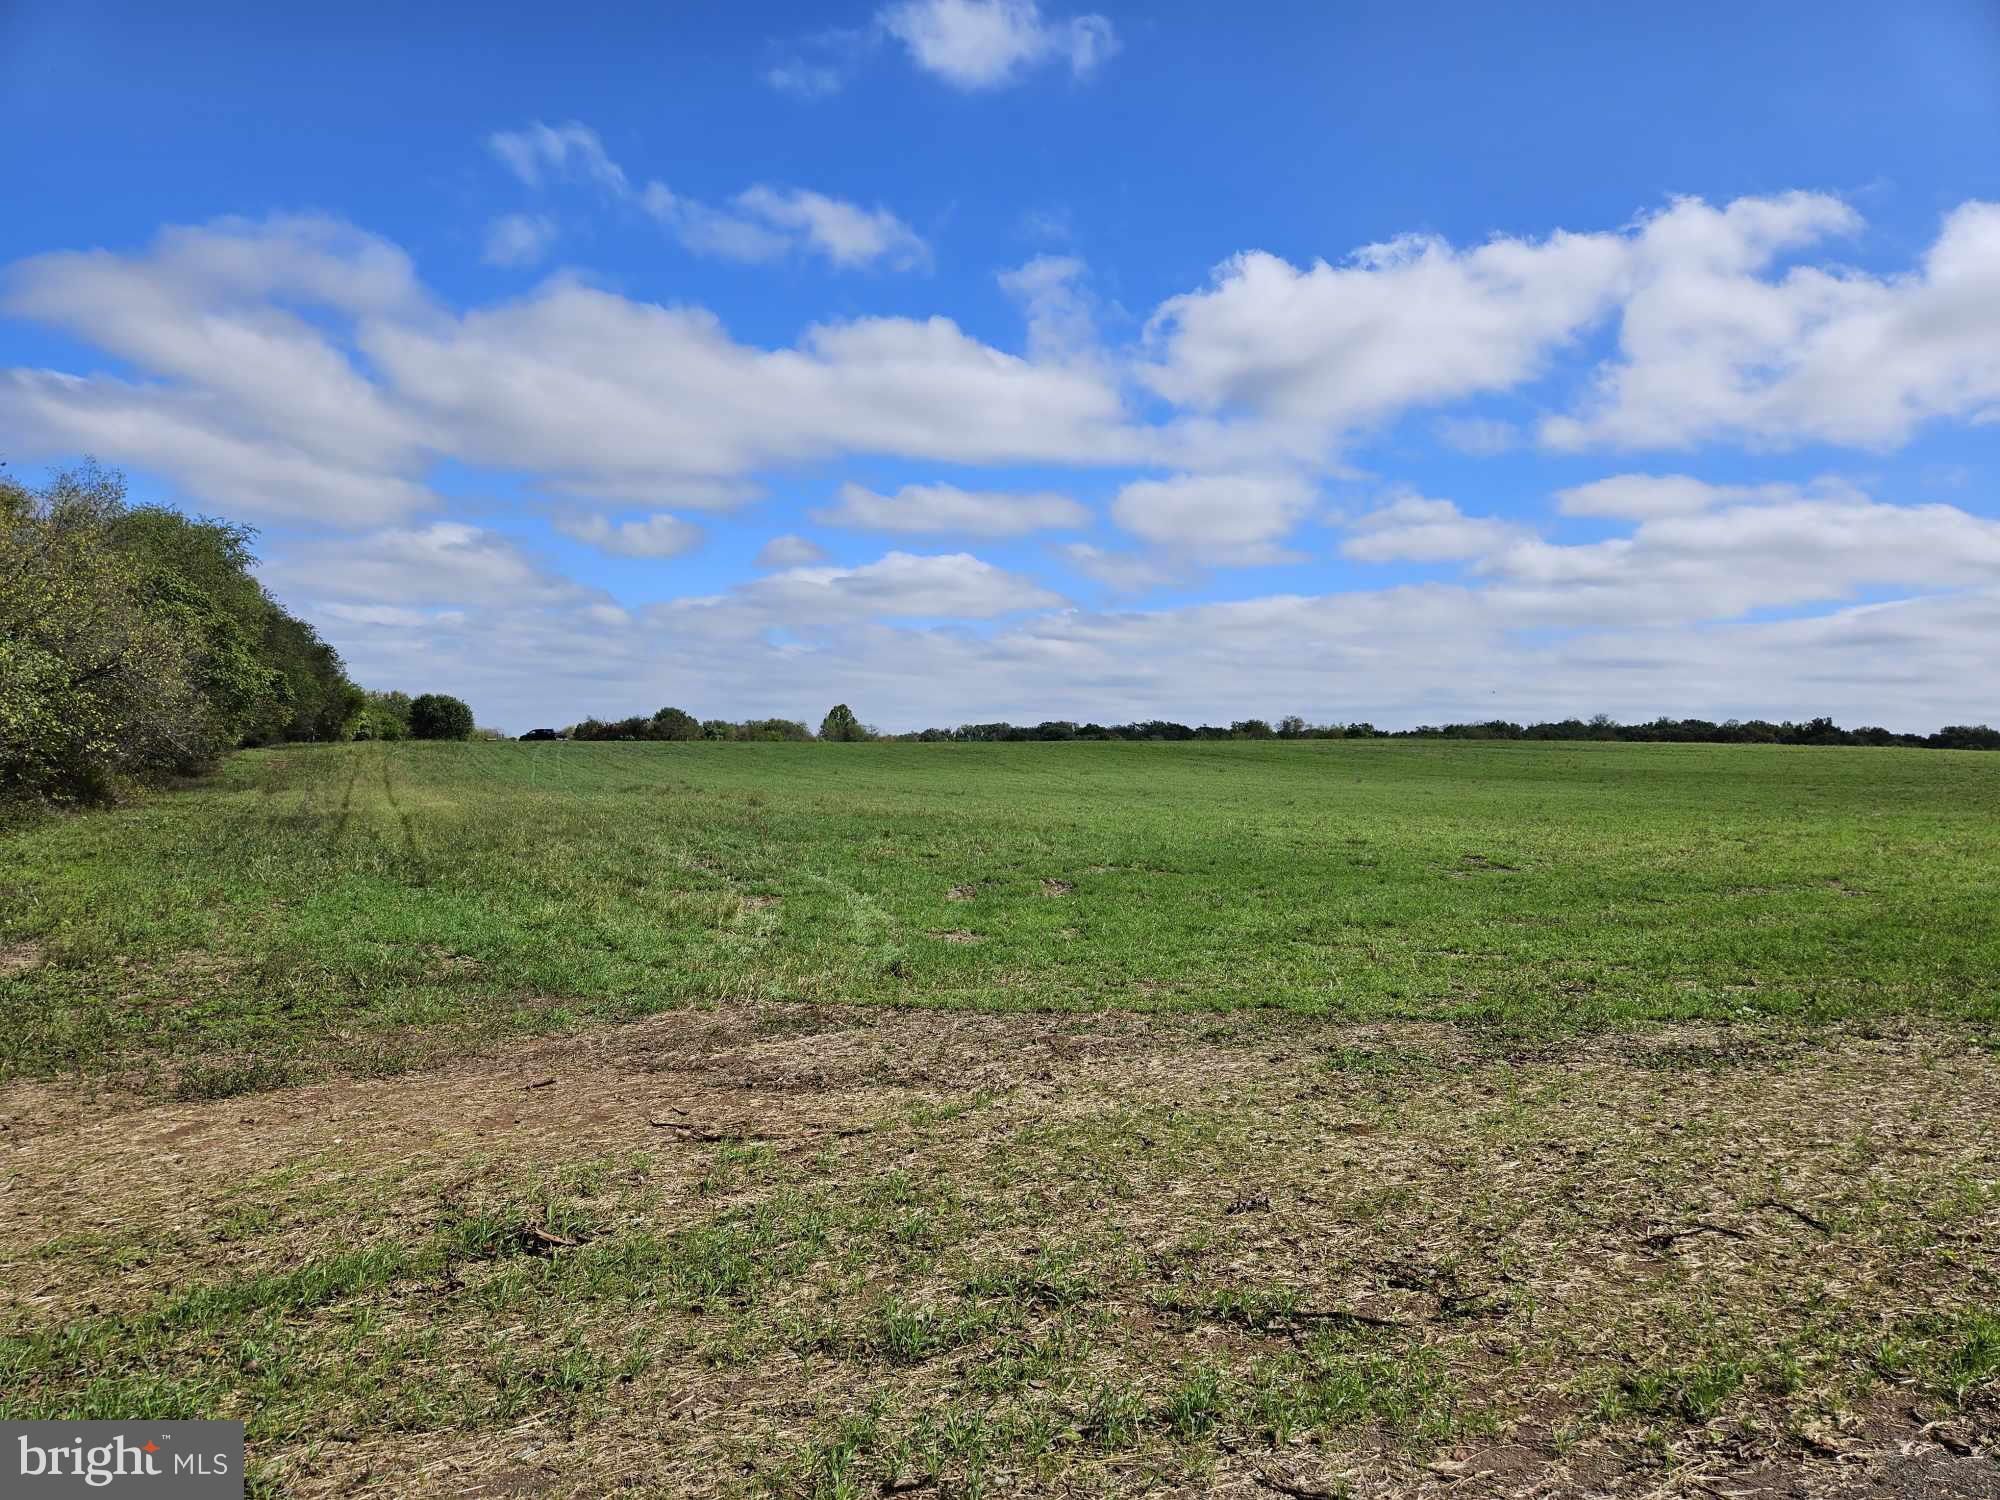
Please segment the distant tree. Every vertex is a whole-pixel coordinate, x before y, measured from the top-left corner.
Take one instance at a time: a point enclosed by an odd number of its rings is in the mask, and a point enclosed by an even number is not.
[[[691,715],[676,707],[668,706],[658,710],[652,717],[655,738],[671,741],[691,741],[703,738],[703,726]]]
[[[849,707],[845,703],[836,705],[823,717],[818,736],[822,741],[845,742],[856,742],[870,738],[867,731]]]
[[[745,740],[764,742],[808,742],[814,737],[803,722],[780,718],[744,721],[739,727],[738,737]]]
[[[1983,724],[1946,726],[1929,738],[1931,743],[1941,748],[2000,750],[2000,731]]]
[[[1290,739],[1304,737],[1307,728],[1306,723],[1302,716],[1294,714],[1281,717],[1276,733],[1281,738]]]
[[[1254,718],[1233,722],[1230,728],[1230,737],[1252,739],[1267,739],[1275,736],[1269,722]]]
[[[473,733],[474,717],[471,708],[461,700],[446,694],[426,693],[415,698],[411,703],[410,726],[412,737],[427,740],[468,740]]]

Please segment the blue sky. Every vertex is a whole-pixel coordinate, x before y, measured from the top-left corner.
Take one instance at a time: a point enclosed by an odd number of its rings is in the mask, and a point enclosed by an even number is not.
[[[56,5],[1,5],[0,453],[28,477],[87,452],[127,470],[137,494],[258,524],[268,583],[335,641],[367,684],[458,691],[507,729],[679,703],[702,715],[817,714],[838,698],[887,728],[987,718],[1280,715],[1397,723],[1497,714],[1820,714],[1913,728],[2000,716],[2000,213],[2000,18],[1990,4],[1506,8],[1444,5],[1054,7],[1020,0],[906,0],[842,7]]]

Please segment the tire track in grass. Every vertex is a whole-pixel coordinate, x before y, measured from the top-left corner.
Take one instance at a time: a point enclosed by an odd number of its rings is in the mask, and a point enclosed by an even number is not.
[[[423,885],[428,883],[428,875],[423,854],[415,834],[413,818],[410,812],[403,808],[393,788],[388,756],[381,756],[380,762],[384,795],[389,807],[398,821],[414,879],[413,883]]]

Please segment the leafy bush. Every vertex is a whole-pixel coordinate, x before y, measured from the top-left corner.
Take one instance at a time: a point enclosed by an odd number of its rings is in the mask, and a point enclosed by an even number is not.
[[[474,716],[469,706],[460,699],[446,694],[428,693],[417,696],[410,705],[410,732],[415,739],[468,741],[474,730]]]
[[[702,724],[691,715],[676,707],[667,706],[660,709],[652,716],[651,723],[655,738],[672,741],[691,741],[703,738]]]

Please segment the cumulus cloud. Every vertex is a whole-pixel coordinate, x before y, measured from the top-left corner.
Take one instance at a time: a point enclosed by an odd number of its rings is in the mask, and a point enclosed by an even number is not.
[[[529,607],[580,603],[598,596],[598,592],[548,571],[507,538],[468,524],[443,520],[421,528],[388,528],[361,537],[321,542],[308,549],[283,552],[263,566],[265,579],[288,595],[322,601],[351,601],[411,608],[446,605]]]
[[[1791,194],[1780,200],[1746,200],[1719,212],[1694,199],[1679,203],[1649,224],[1635,249],[1635,284],[1624,300],[1619,324],[1619,357],[1596,375],[1593,392],[1575,413],[1544,422],[1543,440],[1556,447],[1679,448],[1723,437],[1776,448],[1817,441],[1881,450],[1904,443],[1926,420],[2000,418],[2000,204],[1972,202],[1955,209],[1915,271],[1885,277],[1803,264],[1772,274],[1781,253],[1860,227],[1858,215],[1835,200]]]
[[[7,280],[6,310],[63,327],[134,366],[138,379],[15,369],[0,376],[0,420],[26,456],[84,451],[167,475],[194,497],[241,514],[364,527],[436,505],[422,478],[436,460],[526,472],[551,492],[629,504],[724,508],[755,496],[762,471],[851,453],[877,453],[949,463],[1114,462],[1138,450],[1115,380],[1092,368],[1012,356],[972,338],[947,319],[873,318],[814,326],[794,346],[768,349],[737,343],[709,311],[637,301],[559,277],[524,295],[460,313],[441,308],[418,284],[405,256],[384,242],[327,221],[286,219],[169,231],[139,254],[46,255],[13,267]]]
[[[654,618],[667,623],[691,617],[720,629],[758,633],[807,625],[885,617],[923,617],[952,620],[974,620],[1062,605],[1061,598],[1031,580],[992,565],[969,554],[918,555],[894,551],[876,562],[852,568],[799,566],[739,585],[724,595],[685,599],[657,608]]]
[[[1414,493],[1403,493],[1350,523],[1350,535],[1340,548],[1343,555],[1357,561],[1377,563],[1396,561],[1427,562],[1461,561],[1485,555],[1523,535],[1520,527],[1497,519],[1464,515],[1453,501],[1427,498]]]
[[[947,484],[907,485],[888,497],[852,482],[841,485],[836,506],[815,510],[811,517],[820,524],[880,532],[1004,537],[1019,536],[1042,530],[1074,529],[1090,524],[1090,512],[1071,498],[1053,493],[970,492]]]
[[[702,527],[665,512],[656,512],[638,519],[616,522],[597,514],[562,513],[553,522],[559,531],[611,555],[633,558],[667,559],[698,549],[706,537]]]
[[[1485,594],[1529,621],[1573,625],[1610,620],[1656,619],[1686,622],[1735,618],[1755,611],[1843,602],[1869,589],[1933,590],[2000,586],[2000,523],[1947,505],[1890,505],[1843,486],[1777,499],[1760,496],[1691,513],[1665,514],[1641,522],[1629,536],[1573,546],[1524,537],[1481,558],[1475,571],[1492,582]]]
[[[537,122],[521,130],[496,132],[488,138],[493,153],[526,187],[540,189],[559,181],[594,185],[611,198],[651,217],[686,247],[698,253],[755,263],[775,260],[792,253],[813,253],[842,268],[882,265],[899,271],[928,267],[930,248],[908,225],[883,207],[869,208],[806,189],[753,184],[721,208],[675,192],[657,178],[636,183],[610,155],[596,131],[573,120],[558,127]],[[533,236],[546,221],[515,215],[496,224],[493,232],[510,244],[525,240],[539,254],[553,235],[553,225],[539,242]]]
[[[1075,78],[1087,77],[1120,48],[1112,22],[1098,14],[1080,14],[1061,21],[1046,19],[1035,0],[906,0],[878,11],[878,24],[906,48],[915,65],[955,87],[969,91],[996,88],[1017,81],[1026,71],[1050,63],[1066,64]]]
[[[1108,549],[1084,542],[1071,542],[1052,549],[1065,563],[1117,594],[1136,595],[1186,581],[1191,570],[1184,562],[1177,565],[1156,555]]]
[[[1436,237],[1410,236],[1360,249],[1339,267],[1321,261],[1303,270],[1264,252],[1245,252],[1219,266],[1209,288],[1167,299],[1146,329],[1152,356],[1137,371],[1146,385],[1170,401],[1198,412],[1253,417],[1309,435],[1321,444],[1410,408],[1512,388],[1540,374],[1550,352],[1611,310],[1626,269],[1626,248],[1621,236],[1558,233],[1544,240],[1496,239],[1471,250],[1456,250]]]
[[[747,189],[734,200],[737,209],[810,246],[837,266],[863,266],[878,263],[900,270],[928,265],[931,256],[927,244],[896,216],[882,209],[866,210],[854,204],[802,189],[779,190],[760,184]]]
[[[758,550],[752,564],[761,569],[801,567],[822,561],[828,556],[825,549],[808,538],[795,534],[784,534],[770,539]]]
[[[1182,474],[1167,478],[1135,481],[1121,488],[1111,509],[1118,526],[1160,548],[1197,555],[1208,561],[1230,563],[1276,561],[1285,557],[1275,545],[1302,520],[1317,494],[1315,486],[1298,475],[1286,473],[1227,473],[1219,474]]]
[[[510,214],[495,218],[488,226],[482,259],[488,264],[511,268],[528,267],[540,263],[559,234],[555,221],[544,215]]]
[[[1808,486],[1780,482],[1757,485],[1718,485],[1680,474],[1654,475],[1633,473],[1617,475],[1558,491],[1554,498],[1563,514],[1642,520],[1700,512],[1728,503],[1795,500],[1813,494],[1835,498],[1853,498],[1860,493],[1843,481],[1831,478],[1817,479]]]
[[[1465,250],[1432,236],[1405,236],[1302,269],[1258,251],[1224,261],[1207,288],[1165,300],[1150,321],[1138,378],[1165,399],[1220,423],[1250,424],[1257,440],[1319,451],[1413,409],[1531,385],[1600,324],[1616,326],[1619,356],[1596,372],[1576,410],[1543,421],[1539,438],[1552,447],[1672,448],[1723,437],[1777,448],[1814,440],[1863,447],[1895,446],[1930,419],[1992,420],[2000,410],[2000,204],[1968,203],[1955,210],[1916,271],[1882,277],[1811,264],[1779,269],[1784,259],[1861,227],[1852,207],[1826,194],[1790,193],[1715,206],[1684,198],[1622,230],[1497,238]],[[1443,432],[1481,452],[1506,435],[1484,421]]]

